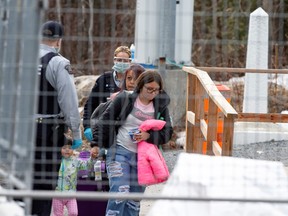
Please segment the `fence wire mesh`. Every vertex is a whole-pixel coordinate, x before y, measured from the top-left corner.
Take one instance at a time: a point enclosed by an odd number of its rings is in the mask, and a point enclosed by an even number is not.
[[[61,50],[61,54],[70,60],[75,80],[85,75],[97,76],[106,71],[110,71],[113,65],[114,49],[121,44],[129,46],[138,40],[136,21],[137,10],[143,6],[144,2],[132,0],[110,1],[102,0],[62,1],[58,0],[50,1],[32,1],[0,0],[0,115],[0,185],[9,191],[0,194],[16,198],[25,198],[27,215],[30,213],[30,201],[26,199],[36,196],[45,197],[62,196],[61,194],[47,193],[34,194],[31,190],[33,183],[33,163],[38,162],[43,165],[49,163],[58,168],[60,161],[58,157],[50,161],[46,160],[44,155],[51,151],[60,156],[60,146],[48,146],[45,142],[41,148],[35,149],[35,119],[38,91],[38,80],[37,73],[40,36],[39,32],[41,24],[47,20],[59,20],[64,26],[65,33]],[[250,14],[260,6],[269,14],[269,45],[268,68],[282,69],[287,67],[287,32],[288,2],[284,0],[255,0],[247,1],[227,0],[217,0],[205,1],[195,0],[193,12],[193,30],[191,44],[190,60],[195,66],[204,67],[216,67],[245,68],[246,60],[249,18]],[[197,176],[202,180],[198,183],[182,182],[177,174],[167,183],[171,188],[164,191],[163,195],[168,200],[210,200],[207,189],[200,184],[204,182],[215,189],[217,184],[224,191],[236,187],[232,181],[238,181],[237,174],[239,170],[253,174],[261,173],[262,168],[256,166],[253,170],[249,165],[234,167],[235,174],[231,179],[218,175],[212,175],[219,167],[215,164],[209,164],[209,167],[199,164]],[[186,75],[183,71],[174,72],[181,67],[183,62],[175,62],[167,57],[174,56],[166,53],[167,62],[174,62],[167,66],[167,70],[173,71],[165,77],[165,83],[171,98],[170,110],[177,132],[185,127]],[[262,180],[252,179],[254,185],[261,185],[267,189],[267,194],[272,193],[272,197],[254,197],[246,196],[242,202],[274,202],[287,204],[287,198],[281,194],[287,190],[287,177],[283,173],[282,167],[277,167],[277,171],[273,179],[268,175],[264,176]],[[252,144],[249,153],[240,146],[235,147],[233,157],[244,157],[252,159],[270,160],[283,162],[287,167],[286,148],[286,140],[277,143],[269,142],[266,146],[259,144]],[[279,113],[288,108],[286,88],[271,83],[271,92],[269,96],[269,111]],[[231,84],[231,104],[239,112],[242,108],[243,86],[238,83]],[[94,196],[87,192],[72,194],[81,200],[89,199],[104,200],[110,198],[106,190]],[[107,178],[100,184],[95,183],[93,173],[89,173],[90,182],[79,180],[79,185],[92,185],[94,191],[102,191],[101,187],[109,187]],[[228,81],[232,76],[243,77],[243,73],[210,73],[210,78],[216,82]],[[171,173],[182,149],[175,152],[170,150],[164,154]],[[37,174],[42,178],[35,183],[44,184],[49,178],[55,185],[58,173],[48,173],[44,171]],[[165,8],[166,16],[175,16],[176,7],[163,7],[168,3],[164,0],[157,3],[148,2],[155,5],[159,10]],[[155,194],[151,197],[138,194],[120,198],[147,199],[161,199],[160,194]],[[91,89],[78,92],[79,107],[82,107]],[[227,195],[223,197],[215,197],[226,201],[241,201],[241,197],[235,197]],[[165,35],[158,35],[157,41],[146,40],[148,50],[150,43],[161,44]],[[154,29],[150,30],[148,19],[143,21],[147,34],[155,34]],[[144,12],[147,16],[156,16],[158,12],[147,7]],[[171,32],[176,26],[168,26],[163,19],[163,32]],[[243,194],[250,194],[250,186],[238,182],[243,189]],[[42,153],[43,158],[34,162],[34,154],[37,149]],[[183,165],[179,170],[194,173],[190,166]],[[151,59],[147,62],[138,62],[147,64],[154,63],[153,67],[158,67],[157,59]],[[176,188],[180,192],[182,188],[188,188],[185,194],[175,193]],[[223,171],[232,169],[228,164],[222,164]],[[28,190],[21,193],[11,189],[21,189]],[[268,188],[271,181],[276,188]],[[268,172],[274,172],[269,165],[264,165],[269,167]],[[178,5],[186,1],[174,1]],[[274,149],[273,154],[269,149],[270,145]],[[89,142],[85,142],[85,147],[89,148]],[[118,194],[112,194],[116,199]],[[64,193],[64,196],[72,196]],[[143,51],[137,50],[138,54]],[[83,92],[86,97],[82,98]],[[258,135],[260,140],[262,135]]]

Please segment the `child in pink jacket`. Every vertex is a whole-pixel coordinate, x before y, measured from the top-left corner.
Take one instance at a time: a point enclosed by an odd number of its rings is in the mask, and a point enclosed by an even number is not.
[[[141,185],[150,185],[159,183],[163,182],[167,180],[169,176],[169,171],[166,164],[165,160],[163,157],[161,152],[156,145],[149,143],[145,141],[138,142],[138,147],[137,151],[138,155],[138,183]],[[161,130],[164,126],[166,122],[162,120],[149,119],[145,121],[140,125],[139,130],[143,131],[156,130]]]

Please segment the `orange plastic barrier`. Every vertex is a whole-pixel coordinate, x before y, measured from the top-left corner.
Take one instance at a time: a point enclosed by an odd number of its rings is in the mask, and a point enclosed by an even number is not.
[[[219,110],[218,109],[218,113],[217,130],[217,142],[218,142],[221,147],[222,145],[223,125],[223,114],[219,112],[221,111]],[[229,103],[230,103],[231,99],[231,93],[230,88],[229,88],[225,85],[218,84],[217,86],[216,84],[217,89],[219,90]],[[205,116],[207,116],[208,112],[209,102],[208,97],[204,99],[204,108]],[[206,154],[207,150],[207,143],[208,142],[204,141],[202,147],[203,145],[203,154]],[[207,119],[206,122],[207,124]]]

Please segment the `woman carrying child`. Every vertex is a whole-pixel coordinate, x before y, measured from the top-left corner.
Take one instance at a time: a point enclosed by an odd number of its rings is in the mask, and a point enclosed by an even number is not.
[[[127,96],[127,92],[123,91],[116,96],[108,107],[100,117],[93,131],[93,140],[91,146],[103,147],[108,149],[106,160],[107,170],[109,180],[110,192],[122,194],[125,193],[143,193],[146,188],[138,184],[137,167],[137,144],[130,137],[129,132],[140,126],[142,122],[148,119],[161,119],[166,122],[165,126],[160,131],[140,131],[132,137],[138,142],[145,140],[150,143],[157,145],[161,145],[167,143],[170,139],[172,135],[172,129],[168,107],[170,102],[170,98],[163,89],[163,82],[160,74],[156,71],[148,70],[140,75],[136,82],[136,86],[132,94],[128,94],[128,104],[122,113],[123,104]],[[114,199],[109,199],[106,211],[106,215],[129,216],[138,216],[140,211],[140,201],[136,200]],[[111,138],[111,122],[120,122],[120,124],[116,129],[117,134],[115,140]],[[121,112],[123,115],[119,116]]]

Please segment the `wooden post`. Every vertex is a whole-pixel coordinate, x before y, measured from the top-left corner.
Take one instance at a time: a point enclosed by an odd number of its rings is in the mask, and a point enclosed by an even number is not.
[[[204,119],[204,98],[205,92],[203,87],[198,79],[197,78],[195,89],[196,87],[195,94],[195,123],[194,127],[193,146],[193,153],[197,153],[202,154],[203,152],[203,137],[200,126],[200,120],[203,119]]]
[[[211,97],[209,97],[209,101],[208,116],[208,121],[207,138],[207,155],[214,155],[213,152],[212,147],[213,141],[216,141],[217,137],[217,125],[218,117],[217,112],[218,114],[218,108],[216,104],[214,102]]]
[[[223,137],[222,142],[222,156],[232,156],[233,143],[234,131],[234,120],[235,116],[233,115],[229,115],[228,117],[224,117]]]
[[[195,76],[189,73],[187,75],[187,87],[186,106],[186,141],[185,148],[186,152],[191,153],[192,153],[193,145],[194,130],[191,122],[188,121],[189,113],[190,112],[192,112],[193,115],[195,112],[195,94],[196,78]]]

